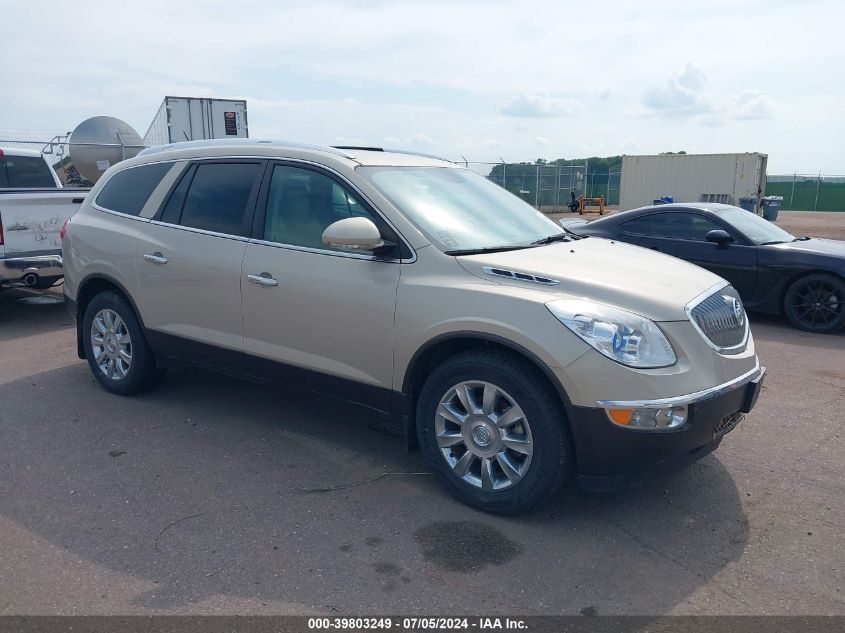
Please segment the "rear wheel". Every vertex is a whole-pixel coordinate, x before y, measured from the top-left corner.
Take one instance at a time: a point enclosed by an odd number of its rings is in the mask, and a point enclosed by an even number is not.
[[[82,331],[85,354],[92,372],[99,383],[108,391],[122,395],[130,395],[142,392],[152,386],[163,373],[156,368],[155,359],[146,341],[140,324],[132,308],[124,298],[112,291],[105,291],[95,296],[87,306],[83,320]]]
[[[797,280],[788,288],[784,301],[784,311],[788,319],[795,327],[807,331],[821,333],[829,333],[837,331],[845,325],[845,281],[835,276],[823,273],[809,274]]]
[[[560,401],[543,376],[533,367],[515,355],[505,352],[466,352],[446,361],[434,370],[421,390],[417,410],[417,426],[420,444],[428,462],[451,492],[463,502],[486,511],[503,514],[516,514],[534,509],[556,491],[568,477],[573,459],[567,424]]]

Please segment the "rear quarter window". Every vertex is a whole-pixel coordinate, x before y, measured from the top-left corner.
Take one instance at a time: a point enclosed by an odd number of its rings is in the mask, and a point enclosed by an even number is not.
[[[164,176],[172,167],[173,163],[158,163],[129,168],[119,172],[110,178],[96,198],[96,204],[105,209],[134,216],[139,215],[149,197],[161,181]]]
[[[650,221],[649,216],[641,216],[627,221],[621,224],[621,228],[625,233],[639,235],[649,235],[650,231]]]

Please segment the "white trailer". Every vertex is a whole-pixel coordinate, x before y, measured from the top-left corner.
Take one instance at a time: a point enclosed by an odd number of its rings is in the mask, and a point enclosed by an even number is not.
[[[247,106],[245,100],[236,100],[166,96],[142,140],[147,147],[185,141],[211,139],[248,138]]]
[[[675,202],[719,202],[738,206],[740,198],[756,198],[755,211],[759,208],[760,197],[765,196],[767,155],[759,153],[738,153],[734,154],[672,154],[650,155],[623,155],[620,191],[620,207],[624,210],[650,205],[655,200],[665,196],[671,196]]]

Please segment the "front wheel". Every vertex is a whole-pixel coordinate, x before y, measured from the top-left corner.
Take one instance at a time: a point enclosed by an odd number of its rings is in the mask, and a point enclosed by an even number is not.
[[[421,448],[428,462],[453,495],[465,503],[485,511],[502,514],[516,514],[533,510],[555,492],[568,478],[573,460],[572,446],[564,413],[559,399],[540,372],[520,358],[508,352],[466,352],[447,360],[433,371],[422,388],[417,405],[417,429]]]
[[[797,280],[788,288],[784,301],[784,310],[787,317],[794,326],[805,331],[824,333],[836,332],[845,325],[845,281],[830,274],[817,273],[808,275]]]
[[[88,305],[83,318],[82,330],[85,355],[91,370],[97,380],[107,391],[121,395],[130,395],[142,392],[152,386],[163,373],[156,366],[154,357],[145,339],[142,328],[132,308],[124,298],[112,291],[104,291],[94,297]]]

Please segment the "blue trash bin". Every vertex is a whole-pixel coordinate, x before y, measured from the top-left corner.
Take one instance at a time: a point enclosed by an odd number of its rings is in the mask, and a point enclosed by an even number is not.
[[[740,197],[739,200],[739,206],[743,209],[747,211],[754,212],[756,203],[756,198],[750,197]]]
[[[773,221],[777,219],[780,207],[783,200],[783,196],[766,196],[761,199],[761,204],[763,212],[763,216],[766,220]]]

